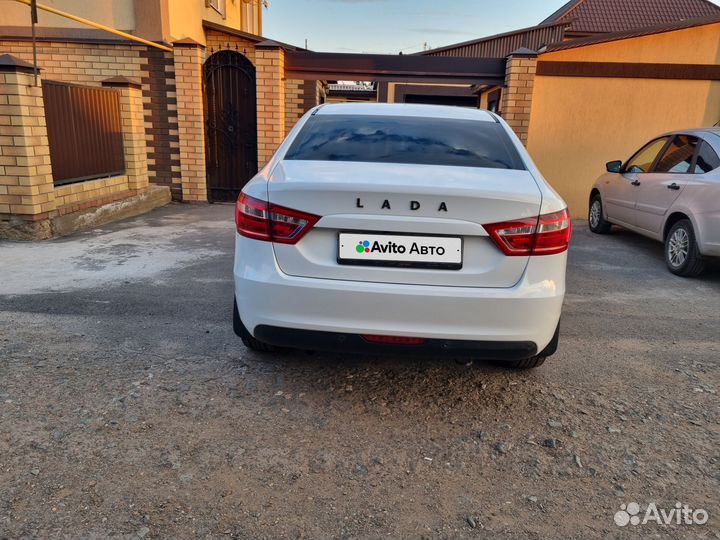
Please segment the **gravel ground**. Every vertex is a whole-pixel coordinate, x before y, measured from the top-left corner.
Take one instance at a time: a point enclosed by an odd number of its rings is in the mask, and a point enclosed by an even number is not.
[[[231,330],[232,206],[170,206],[149,215],[43,244],[0,244],[0,538],[142,537],[147,538],[720,538],[720,419],[717,390],[720,385],[720,274],[717,267],[700,279],[682,280],[665,271],[661,245],[622,231],[607,237],[591,236],[579,222],[572,248],[560,351],[540,369],[530,372],[513,372],[487,365],[461,365],[454,362],[286,353],[264,357],[246,350]],[[671,510],[677,501],[710,513],[706,525],[614,525],[613,515],[630,501]]]

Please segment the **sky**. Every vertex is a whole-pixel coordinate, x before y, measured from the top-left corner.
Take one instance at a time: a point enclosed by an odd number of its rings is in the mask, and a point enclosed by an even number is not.
[[[424,43],[433,48],[538,24],[568,0],[505,0],[501,2],[494,0],[270,0],[270,6],[264,13],[263,36],[303,47],[306,38],[309,48],[316,51],[396,54],[400,51],[410,53],[422,50]]]
[[[436,0],[270,0],[270,7],[264,12],[263,35],[268,38],[303,47],[307,38],[309,48],[315,51],[396,54],[400,51],[407,54],[423,50],[423,46],[437,47],[535,25],[565,4],[566,0]]]

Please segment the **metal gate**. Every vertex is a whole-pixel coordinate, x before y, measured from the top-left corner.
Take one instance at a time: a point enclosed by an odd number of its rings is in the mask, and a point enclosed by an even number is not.
[[[245,183],[257,173],[257,135],[256,82],[255,69],[252,63],[240,53],[232,50],[226,50],[212,54],[204,66],[206,135],[206,160],[208,197],[209,201],[235,201]]]

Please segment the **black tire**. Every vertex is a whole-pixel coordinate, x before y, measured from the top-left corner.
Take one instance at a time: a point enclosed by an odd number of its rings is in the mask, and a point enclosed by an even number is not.
[[[665,240],[665,247],[664,251],[666,263],[669,269],[673,274],[684,277],[695,277],[699,275],[703,272],[705,265],[705,261],[700,253],[693,227],[689,219],[682,219],[675,223],[670,229]]]
[[[503,366],[522,370],[527,369],[533,369],[542,366],[547,358],[553,355],[557,350],[559,342],[560,328],[560,322],[558,325],[551,341],[538,355],[530,358],[504,363]]]
[[[276,349],[271,345],[262,342],[253,337],[243,323],[240,317],[236,300],[234,300],[233,315],[233,329],[236,335],[240,337],[244,345],[250,349],[259,352],[272,352]]]
[[[599,194],[595,194],[592,198],[590,202],[588,214],[588,222],[591,232],[598,234],[607,234],[611,231],[612,224],[604,219],[604,210],[601,197]]]
[[[547,357],[543,356],[536,356],[530,358],[512,362],[508,366],[514,369],[533,369],[538,367],[542,365],[545,361]]]

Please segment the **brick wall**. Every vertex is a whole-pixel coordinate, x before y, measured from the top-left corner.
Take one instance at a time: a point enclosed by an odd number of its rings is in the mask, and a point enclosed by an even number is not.
[[[537,62],[537,56],[509,56],[506,65],[506,86],[502,93],[500,110],[503,117],[525,145],[527,144],[530,121],[532,98]]]
[[[12,238],[50,238],[54,233],[50,221],[60,216],[123,199],[148,190],[147,155],[143,118],[142,94],[139,86],[126,78],[117,77],[104,81],[103,85],[112,87],[118,94],[123,141],[125,174],[113,177],[82,182],[59,187],[54,187],[41,78],[35,83],[32,67],[16,57],[5,56],[0,67],[0,235]]]
[[[326,101],[326,81],[305,80],[304,83],[304,109],[306,111]]]
[[[103,86],[114,87],[115,91],[119,93],[119,100],[122,132],[125,173],[127,180],[127,188],[135,193],[144,192],[148,187],[148,153],[146,141],[146,136],[143,118],[144,113],[141,88],[125,80],[111,79],[103,82]]]
[[[181,199],[181,183],[174,75],[173,54],[150,47],[120,43],[76,43],[40,41],[38,45],[38,62],[44,79],[97,86],[107,78],[121,76],[135,79],[142,82],[146,135],[149,156],[148,169],[153,182],[171,187],[174,199]],[[28,62],[32,62],[32,46],[30,42],[15,40],[0,40],[0,52],[9,53]]]
[[[285,133],[288,134],[305,112],[305,81],[293,79],[285,79]]]
[[[99,85],[101,81],[110,77],[121,76],[132,78],[140,78],[145,61],[139,53],[147,47],[140,45],[71,43],[42,41],[38,43],[38,61],[44,79],[55,80],[82,84]],[[28,62],[32,62],[32,44],[26,41],[18,41],[0,40],[0,51],[11,54]]]
[[[284,51],[278,46],[272,45],[265,47],[258,47],[256,51],[257,83],[258,150],[258,164],[261,168],[268,162],[285,137],[286,123],[285,102],[284,65],[285,60]]]
[[[130,190],[127,175],[120,175],[108,178],[93,180],[59,187],[54,190],[58,216],[99,206],[124,199],[137,193]]]
[[[10,213],[31,220],[39,220],[44,218],[55,209],[54,190],[41,86],[33,86],[33,74],[17,72],[0,73],[0,219],[9,219]]]
[[[180,160],[183,200],[191,202],[207,201],[207,195],[203,101],[202,90],[202,69],[204,58],[204,48],[196,44],[184,44],[176,43],[174,48],[175,76],[176,83]]]
[[[244,55],[255,65],[255,48],[256,42],[237,36],[212,30],[206,30],[206,38],[207,56],[220,50],[229,49],[236,50]]]
[[[182,200],[182,187],[180,165],[174,57],[172,53],[153,48],[141,50],[140,55],[145,61],[141,78],[143,89],[144,116],[148,151],[148,166],[153,182],[170,187],[174,200]]]
[[[123,142],[125,173],[121,175],[76,183],[55,188],[55,197],[57,216],[97,207],[124,199],[148,191],[148,156],[143,118],[144,112],[141,88],[122,77],[103,80],[103,86],[110,87],[119,94],[119,101]]]

